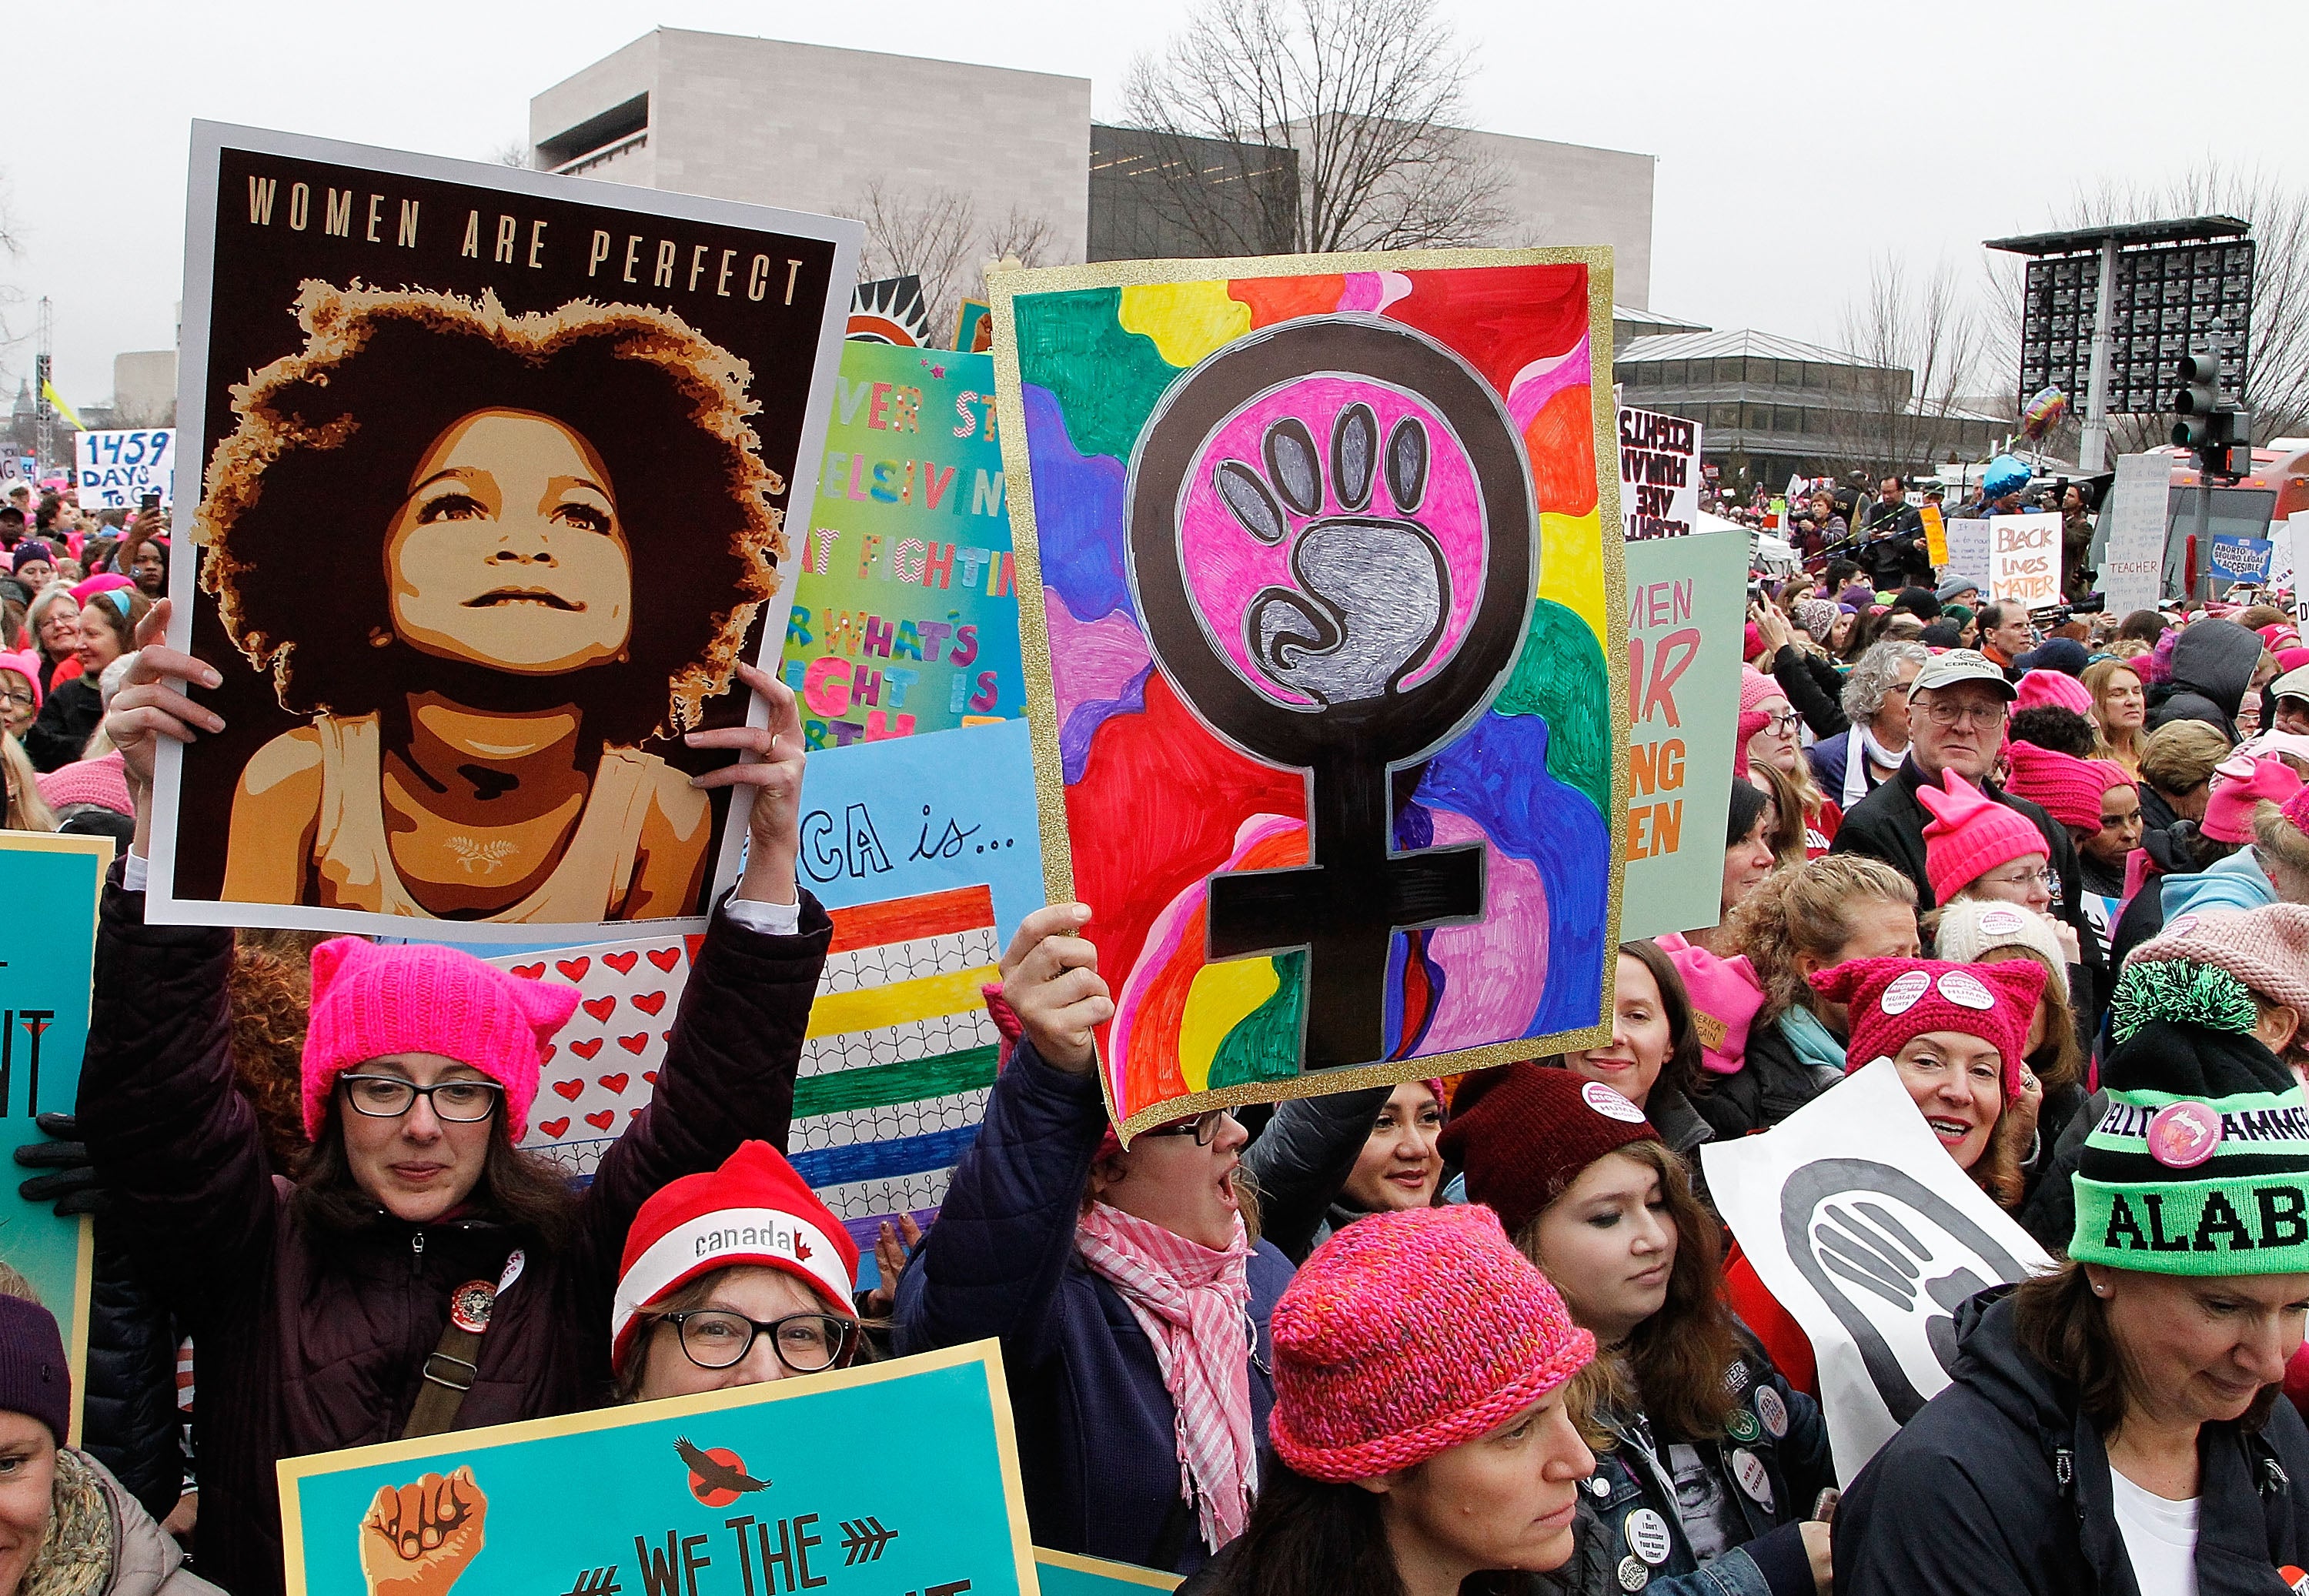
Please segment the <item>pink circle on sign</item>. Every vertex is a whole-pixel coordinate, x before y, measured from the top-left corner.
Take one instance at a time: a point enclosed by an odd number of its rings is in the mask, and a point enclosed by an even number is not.
[[[1439,411],[1421,398],[1378,379],[1323,372],[1294,379],[1250,402],[1220,426],[1199,449],[1180,499],[1179,541],[1181,564],[1203,627],[1241,679],[1276,703],[1311,706],[1309,694],[1273,679],[1252,659],[1243,621],[1255,596],[1270,588],[1297,589],[1291,556],[1302,533],[1324,519],[1363,513],[1414,520],[1432,536],[1449,573],[1450,592],[1442,632],[1430,655],[1401,685],[1414,686],[1443,667],[1466,634],[1483,587],[1485,556],[1483,503],[1466,450]],[[1215,472],[1224,461],[1239,461],[1266,478],[1265,438],[1276,424],[1293,418],[1307,426],[1323,457],[1320,506],[1310,516],[1286,508],[1289,534],[1269,546],[1248,533],[1218,490]],[[1365,510],[1351,513],[1338,501],[1330,447],[1340,412],[1357,402],[1371,406],[1384,440],[1402,419],[1416,419],[1427,431],[1429,462],[1423,493],[1415,511],[1394,505],[1384,470],[1375,468]]]
[[[2152,1117],[2145,1138],[2149,1154],[2163,1167],[2179,1169],[2193,1169],[2208,1160],[2218,1148],[2225,1135],[2218,1113],[2208,1104],[2184,1100],[2165,1106]]]

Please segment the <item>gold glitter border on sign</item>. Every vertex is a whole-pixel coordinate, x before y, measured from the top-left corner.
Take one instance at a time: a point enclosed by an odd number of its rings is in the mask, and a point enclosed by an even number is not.
[[[1611,848],[1597,1022],[1575,1031],[1188,1093],[1119,1118],[1111,1070],[1102,1054],[1095,1064],[1109,1117],[1125,1145],[1142,1129],[1206,1111],[1469,1072],[1608,1042],[1613,1009],[1625,864],[1625,815],[1630,779],[1625,574],[1621,539],[1605,534],[1621,526],[1616,413],[1612,373],[1613,250],[1607,246],[1504,250],[1449,249],[1109,263],[989,272],[986,279],[993,334],[997,415],[1010,516],[1023,670],[1025,680],[1046,892],[1051,903],[1071,902],[1075,892],[1035,516],[1015,325],[1015,305],[1019,298],[1092,289],[1255,279],[1570,264],[1587,268],[1590,407],[1605,623],[1604,638],[1612,740],[1612,803],[1604,815]],[[1535,502],[1534,535],[1544,553],[1544,531]]]

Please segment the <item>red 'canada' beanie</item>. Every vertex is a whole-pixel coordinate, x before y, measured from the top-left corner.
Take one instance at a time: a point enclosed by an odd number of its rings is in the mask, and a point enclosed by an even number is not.
[[[1272,1312],[1276,1395],[1268,1437],[1278,1457],[1302,1476],[1341,1484],[1407,1469],[1495,1428],[1566,1382],[1595,1357],[1594,1337],[1576,1324],[1554,1287],[1508,1239],[1495,1213],[1478,1204],[1376,1213],[1336,1232],[1307,1257]]]
[[[1937,1031],[1973,1036],[1998,1049],[2006,1099],[2017,1095],[2029,1027],[2048,978],[2045,968],[2028,958],[1967,966],[1922,959],[1881,958],[1854,961],[1812,976],[1810,984],[1825,997],[1848,1005],[1850,1039],[1846,1052],[1846,1073],[1891,1056],[1916,1037]]]
[[[738,1265],[759,1266],[787,1273],[815,1291],[835,1312],[855,1318],[852,1300],[859,1250],[849,1233],[782,1154],[764,1141],[748,1140],[716,1170],[679,1178],[643,1203],[626,1238],[612,1307],[613,1367],[623,1362],[636,1342],[636,1316],[708,1272]]]
[[[1636,1105],[1609,1085],[1582,1079],[1561,1068],[1525,1061],[1468,1076],[1454,1097],[1454,1116],[1439,1142],[1444,1158],[1462,1165],[1470,1200],[1494,1208],[1510,1234],[1519,1234],[1589,1163],[1635,1142],[1665,1140]]]

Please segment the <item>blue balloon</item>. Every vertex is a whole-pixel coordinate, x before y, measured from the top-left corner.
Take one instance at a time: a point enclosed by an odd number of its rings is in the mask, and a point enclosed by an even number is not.
[[[2014,456],[2003,454],[1995,457],[1990,463],[1984,476],[1983,489],[1985,497],[1993,500],[2026,489],[2032,475],[2028,465]]]

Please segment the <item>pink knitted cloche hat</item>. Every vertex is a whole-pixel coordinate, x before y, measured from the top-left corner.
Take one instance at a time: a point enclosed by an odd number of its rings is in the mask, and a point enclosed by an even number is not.
[[[2092,694],[2079,679],[2056,670],[2038,669],[2028,671],[2020,678],[2012,707],[2015,712],[2033,707],[2051,706],[2069,709],[2089,718],[2093,711]]]
[[[1953,770],[1944,771],[1943,788],[1923,783],[1917,789],[1918,801],[1935,817],[1924,827],[1927,880],[1936,902],[1943,902],[1991,869],[2031,853],[2048,854],[2050,847],[2034,824],[2016,811],[1997,803],[1969,785]]]
[[[302,1115],[308,1137],[320,1138],[335,1079],[343,1070],[381,1057],[407,1052],[432,1053],[463,1061],[504,1086],[506,1098],[506,1129],[516,1144],[524,1135],[541,1068],[540,1048],[571,1015],[581,996],[575,987],[523,979],[459,951],[434,945],[376,945],[350,936],[321,943],[312,953],[312,1002],[302,1057]]]
[[[1574,1324],[1557,1290],[1508,1239],[1494,1212],[1478,1203],[1376,1213],[1338,1231],[1310,1255],[1279,1298],[1272,1316],[1276,1395],[1268,1436],[1278,1457],[1300,1474],[1333,1483],[1366,1480],[1408,1468],[1488,1432],[1565,1383],[1595,1357],[1594,1336]]]

